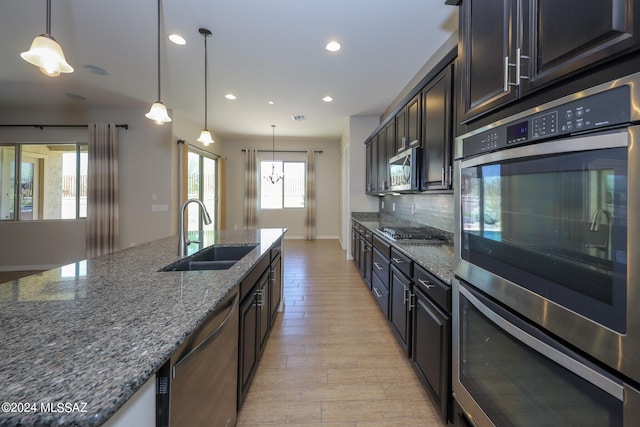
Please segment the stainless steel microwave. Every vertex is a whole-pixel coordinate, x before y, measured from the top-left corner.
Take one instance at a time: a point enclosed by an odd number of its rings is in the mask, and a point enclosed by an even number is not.
[[[420,190],[420,165],[422,161],[422,149],[419,147],[414,147],[406,150],[389,159],[389,172],[390,190],[397,192],[415,192]]]

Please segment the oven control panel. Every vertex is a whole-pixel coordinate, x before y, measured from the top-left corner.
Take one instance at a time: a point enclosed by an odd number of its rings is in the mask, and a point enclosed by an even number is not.
[[[517,145],[538,142],[585,131],[628,123],[631,115],[630,91],[628,86],[621,86],[616,88],[556,105],[552,102],[547,105],[554,105],[541,110],[532,108],[533,113],[514,120],[504,119],[494,125],[487,125],[485,130],[463,139],[462,151],[463,157],[467,157],[488,152],[499,150]],[[573,95],[565,98],[574,98],[579,95]]]

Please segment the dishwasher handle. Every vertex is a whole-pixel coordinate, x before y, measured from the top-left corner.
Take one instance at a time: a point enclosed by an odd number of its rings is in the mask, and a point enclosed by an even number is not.
[[[193,356],[197,355],[210,341],[214,340],[217,336],[221,334],[229,320],[234,312],[238,302],[239,297],[237,293],[233,300],[227,305],[228,309],[228,313],[222,321],[217,327],[214,331],[213,331],[206,337],[195,347],[180,359],[175,364],[172,368],[172,378],[176,377],[178,368],[185,362]]]

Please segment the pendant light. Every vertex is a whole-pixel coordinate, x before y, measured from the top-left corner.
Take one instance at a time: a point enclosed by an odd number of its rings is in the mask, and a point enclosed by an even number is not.
[[[204,128],[201,133],[197,141],[202,143],[207,146],[215,141],[212,138],[211,134],[208,129],[207,122],[207,99],[208,87],[207,82],[208,80],[207,75],[208,67],[207,42],[207,38],[211,36],[211,31],[204,28],[199,29],[200,34],[204,37],[204,74],[205,78],[204,93],[205,97],[204,120]]]
[[[46,33],[40,35],[34,38],[29,51],[23,52],[20,55],[24,60],[38,67],[43,74],[53,77],[60,75],[60,73],[72,73],[74,70],[66,61],[61,47],[51,34],[51,0],[47,0],[46,5],[47,9],[46,14]]]
[[[160,56],[160,35],[161,27],[160,29],[161,4],[161,0],[158,0],[157,9],[157,85],[157,91],[158,95],[157,100],[151,107],[150,111],[145,116],[160,125],[172,121],[168,114],[165,106],[161,101],[161,70],[160,63],[161,65]]]
[[[280,181],[283,177],[281,173],[275,170],[275,130],[276,124],[271,124],[272,130],[272,171],[271,175],[264,177],[269,183],[275,184]]]

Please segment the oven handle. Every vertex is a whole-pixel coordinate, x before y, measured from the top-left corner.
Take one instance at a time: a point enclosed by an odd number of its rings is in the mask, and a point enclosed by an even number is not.
[[[619,382],[605,375],[582,363],[578,360],[553,347],[515,325],[501,316],[486,305],[485,303],[494,304],[490,301],[481,302],[481,300],[461,283],[458,287],[460,293],[478,310],[495,324],[510,335],[529,347],[594,385],[621,401],[624,399],[624,388],[621,381]]]

